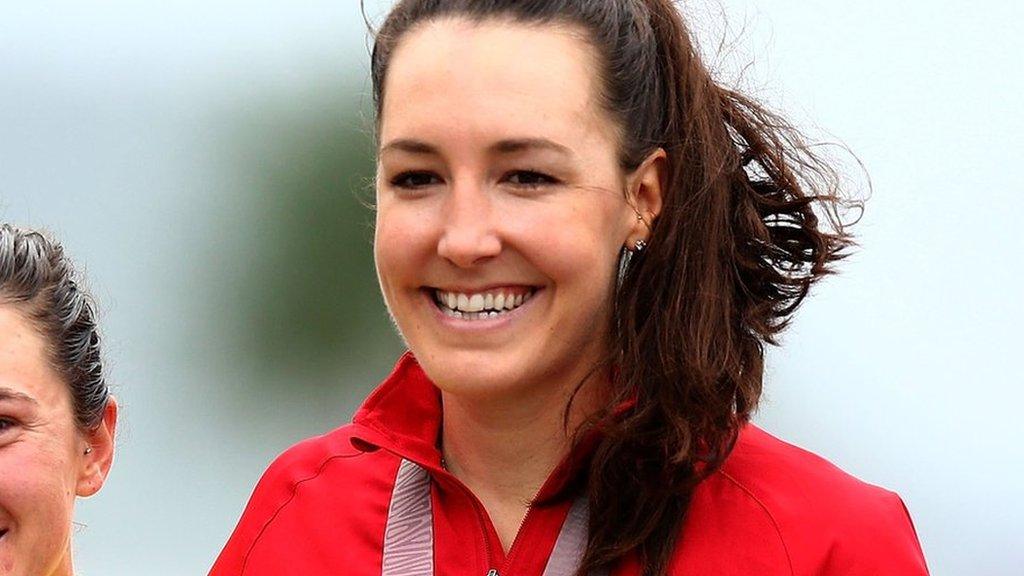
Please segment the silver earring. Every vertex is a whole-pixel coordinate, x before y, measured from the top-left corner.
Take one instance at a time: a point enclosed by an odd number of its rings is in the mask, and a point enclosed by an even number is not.
[[[647,222],[638,210],[634,210],[635,213],[638,221],[644,224],[645,227],[649,227],[648,223]]]
[[[634,246],[635,252],[641,252],[647,247],[647,243],[643,240],[639,239],[635,242]]]
[[[84,455],[89,455],[93,450],[91,446],[89,447],[87,447],[84,452]]]

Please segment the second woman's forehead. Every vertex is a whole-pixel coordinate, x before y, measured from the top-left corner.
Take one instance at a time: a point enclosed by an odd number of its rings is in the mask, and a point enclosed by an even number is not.
[[[477,23],[448,19],[425,23],[407,33],[394,52],[386,75],[380,122],[380,144],[385,145],[391,140],[413,138],[429,141],[494,141],[528,138],[546,138],[567,146],[614,138],[615,129],[598,101],[596,53],[577,30],[554,25],[521,25],[502,21]]]
[[[12,401],[20,399],[37,407],[47,409],[70,409],[70,394],[61,376],[54,368],[48,354],[48,349],[45,339],[31,322],[16,307],[8,305],[0,305],[0,385]]]

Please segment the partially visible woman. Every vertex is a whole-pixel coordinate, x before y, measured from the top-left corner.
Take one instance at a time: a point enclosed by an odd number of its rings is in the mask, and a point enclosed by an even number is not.
[[[72,574],[71,529],[75,498],[94,495],[102,487],[112,463],[117,406],[104,381],[94,303],[82,287],[60,244],[35,231],[0,223],[0,576],[67,576]]]

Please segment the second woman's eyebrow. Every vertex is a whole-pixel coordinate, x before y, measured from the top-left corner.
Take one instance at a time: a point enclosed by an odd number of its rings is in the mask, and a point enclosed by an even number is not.
[[[23,402],[35,405],[38,405],[38,401],[33,397],[18,391],[5,387],[0,387],[0,402],[7,401]]]

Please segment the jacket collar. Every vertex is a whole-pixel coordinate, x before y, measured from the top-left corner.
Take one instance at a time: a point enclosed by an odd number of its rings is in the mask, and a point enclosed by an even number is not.
[[[440,453],[438,446],[442,415],[441,393],[428,378],[411,352],[405,352],[398,361],[392,372],[368,398],[353,417],[354,432],[353,443],[357,448],[366,451],[382,448],[427,468],[440,469]]]
[[[355,447],[363,451],[386,450],[415,463],[436,474],[446,475],[440,464],[441,453],[438,449],[443,411],[440,391],[427,376],[411,352],[406,352],[398,361],[392,372],[368,398],[354,416],[352,442]],[[535,500],[539,503],[557,500],[567,489],[571,490],[577,484],[572,480],[578,480],[600,438],[599,433],[591,432],[583,437],[571,454],[552,472]]]

